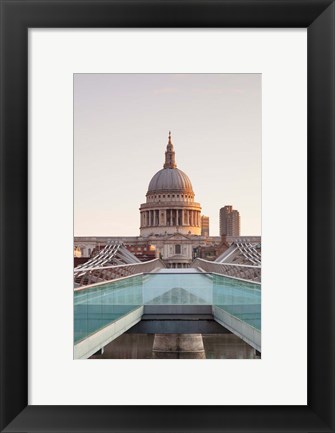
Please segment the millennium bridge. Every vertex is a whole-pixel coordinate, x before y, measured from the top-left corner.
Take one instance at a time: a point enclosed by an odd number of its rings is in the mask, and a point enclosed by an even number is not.
[[[234,244],[214,262],[196,258],[189,269],[166,269],[163,260],[157,259],[146,262],[141,262],[127,250],[121,242],[115,242],[108,245],[93,258],[74,269],[74,359],[87,359],[124,333],[129,332],[162,335],[220,333],[220,329],[232,332],[261,353],[261,277],[260,256],[251,245]],[[228,261],[237,253],[247,257],[254,265],[235,264]]]

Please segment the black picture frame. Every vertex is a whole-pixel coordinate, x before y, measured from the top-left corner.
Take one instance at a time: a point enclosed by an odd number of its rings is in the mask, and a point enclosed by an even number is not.
[[[204,432],[334,432],[334,203],[334,61],[335,9],[333,0],[191,0],[167,1],[129,0],[0,0],[1,8],[1,210],[1,300],[1,431],[6,432]],[[28,406],[28,311],[28,200],[27,196],[28,164],[28,51],[27,40],[28,28],[37,28],[154,27],[191,27],[308,28],[308,36],[308,402],[307,406],[55,406]]]

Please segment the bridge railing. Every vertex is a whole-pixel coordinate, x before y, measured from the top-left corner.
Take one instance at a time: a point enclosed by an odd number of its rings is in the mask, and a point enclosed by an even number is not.
[[[95,267],[83,269],[74,269],[74,283],[76,288],[79,287],[97,283],[99,283],[136,274],[147,272],[150,272],[154,270],[165,268],[165,265],[161,259],[157,258],[149,261],[137,263],[114,266],[109,266]]]
[[[261,266],[257,266],[243,265],[227,263],[221,263],[209,261],[200,258],[196,258],[192,263],[192,267],[197,268],[206,272],[211,272],[220,274],[236,278],[258,282],[261,282]]]

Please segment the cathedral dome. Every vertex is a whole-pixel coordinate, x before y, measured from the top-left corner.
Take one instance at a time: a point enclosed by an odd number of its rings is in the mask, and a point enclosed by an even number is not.
[[[178,169],[176,164],[174,147],[171,138],[171,133],[170,131],[165,153],[165,161],[162,169],[157,172],[151,179],[146,196],[146,203],[142,203],[140,207],[140,234],[144,237],[149,237],[153,236],[158,239],[178,233],[178,235],[193,235],[197,236],[201,235],[201,207],[199,203],[194,202],[194,194],[191,182],[189,178],[182,170]],[[166,255],[175,254],[179,261],[185,251],[186,246],[182,251],[178,242],[177,247],[173,244],[168,248],[164,246],[164,251],[160,249],[160,254]],[[192,249],[188,252],[192,257]]]
[[[169,132],[169,138],[165,155],[165,159],[164,168],[157,172],[150,181],[147,195],[156,192],[166,192],[170,191],[193,194],[192,184],[188,176],[182,171],[178,169],[175,160],[175,153],[173,145],[171,139],[171,132]]]
[[[154,175],[149,184],[148,193],[157,192],[170,191],[177,191],[183,193],[193,193],[192,185],[190,180],[188,176],[182,171],[176,168],[163,168]]]

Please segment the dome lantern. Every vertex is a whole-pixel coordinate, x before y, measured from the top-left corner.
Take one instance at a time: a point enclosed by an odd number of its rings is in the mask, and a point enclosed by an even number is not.
[[[165,163],[163,167],[173,169],[177,167],[175,160],[175,153],[172,141],[171,140],[171,131],[169,131],[167,149],[165,153]]]

